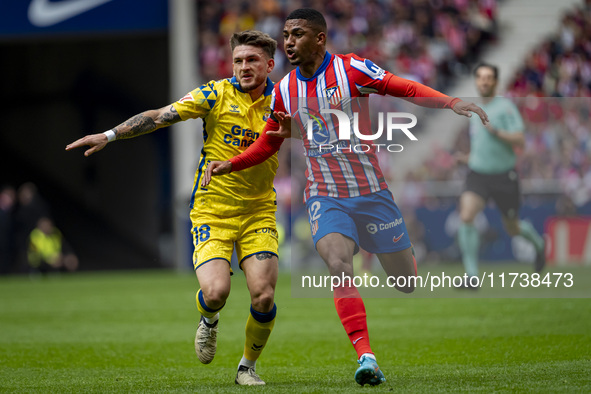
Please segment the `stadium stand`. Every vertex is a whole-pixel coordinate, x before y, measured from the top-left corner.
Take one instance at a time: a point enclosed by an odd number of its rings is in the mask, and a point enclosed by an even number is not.
[[[335,0],[323,2],[317,1],[278,2],[267,0],[253,2],[224,0],[217,2],[199,2],[200,58],[203,80],[223,78],[231,74],[230,54],[226,44],[231,33],[237,30],[256,29],[264,31],[281,43],[283,22],[290,10],[303,6],[315,7],[326,16],[330,36],[328,51],[335,53],[356,53],[369,59],[401,76],[441,89],[448,85],[456,74],[466,71],[476,58],[483,45],[495,37],[497,0],[409,0],[354,2]],[[290,70],[280,45],[276,57],[276,67],[273,76],[276,81]]]

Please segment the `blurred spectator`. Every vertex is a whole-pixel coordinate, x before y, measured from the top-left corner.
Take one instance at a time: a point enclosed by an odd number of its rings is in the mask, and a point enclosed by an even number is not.
[[[0,274],[6,274],[12,271],[14,263],[14,259],[13,218],[16,200],[16,190],[11,186],[3,186],[0,192]]]
[[[591,97],[591,3],[587,0],[585,5],[568,12],[562,18],[560,28],[555,34],[533,50],[526,58],[523,65],[513,78],[508,87],[508,95],[514,97],[539,96],[568,97]]]
[[[56,228],[51,220],[47,217],[41,217],[38,221],[36,226],[29,235],[29,243],[27,252],[29,268],[31,272],[38,272],[45,274],[52,272],[68,271],[69,272],[75,271],[78,267],[78,259],[64,239],[60,231]]]
[[[49,216],[49,212],[46,204],[38,193],[37,188],[33,183],[27,182],[19,187],[17,193],[18,204],[15,212],[14,233],[15,250],[18,267],[23,268],[27,266],[27,254],[29,238],[31,232],[36,226],[39,219],[44,216]]]

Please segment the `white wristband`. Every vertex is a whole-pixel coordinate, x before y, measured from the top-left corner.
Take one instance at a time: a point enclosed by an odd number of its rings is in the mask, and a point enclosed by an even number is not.
[[[103,133],[107,138],[108,140],[108,142],[110,142],[116,139],[116,135],[114,131],[113,130],[109,130]]]

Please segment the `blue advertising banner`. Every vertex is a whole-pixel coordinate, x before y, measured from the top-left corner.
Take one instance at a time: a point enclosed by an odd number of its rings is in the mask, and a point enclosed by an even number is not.
[[[64,35],[86,33],[134,32],[165,30],[168,25],[168,0],[162,0],[13,0],[0,2],[0,38],[21,37],[52,34]]]
[[[525,262],[532,261],[535,256],[535,251],[526,241],[521,242],[519,237],[511,237],[504,231],[501,215],[496,208],[489,206],[476,218],[474,223],[480,234],[480,259],[490,261],[502,261],[513,260]],[[442,253],[443,259],[459,259],[459,249],[455,248],[457,232],[460,224],[459,214],[456,205],[433,208],[419,207],[415,212],[417,219],[424,225],[425,231],[424,242],[428,252],[437,252]],[[520,210],[521,218],[530,222],[540,234],[544,233],[544,224],[546,219],[556,214],[555,204],[547,202],[542,204],[534,205],[524,204]]]

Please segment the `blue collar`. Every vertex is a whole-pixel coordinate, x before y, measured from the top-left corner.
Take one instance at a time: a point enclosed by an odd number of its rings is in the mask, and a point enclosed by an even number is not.
[[[308,78],[303,77],[301,73],[300,74],[300,69],[298,66],[296,70],[296,75],[299,80],[305,81],[309,81],[315,79],[320,74],[327,68],[329,63],[332,56],[332,54],[327,51],[325,54],[324,60],[320,66],[316,71],[312,77]]]
[[[268,76],[266,83],[266,87],[263,94],[264,96],[268,96],[272,94],[274,86],[274,84]]]
[[[274,84],[269,77],[267,77],[265,90],[264,91],[262,95],[267,96],[271,95],[273,90]],[[230,83],[241,93],[245,93],[240,86],[240,85],[235,76],[233,76],[230,80],[229,78]]]

